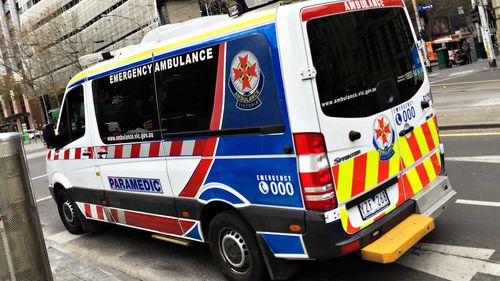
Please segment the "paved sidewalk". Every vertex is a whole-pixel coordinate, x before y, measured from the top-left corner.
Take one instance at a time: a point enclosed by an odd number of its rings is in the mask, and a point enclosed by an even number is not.
[[[133,278],[113,269],[100,265],[96,264],[91,261],[83,259],[65,251],[50,241],[46,241],[47,245],[47,250],[50,262],[54,280],[59,281],[119,281],[117,280],[126,281],[138,281],[139,279]]]

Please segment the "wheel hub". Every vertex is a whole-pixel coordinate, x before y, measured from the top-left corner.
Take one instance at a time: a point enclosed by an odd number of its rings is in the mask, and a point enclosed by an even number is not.
[[[242,274],[248,271],[250,262],[250,254],[247,246],[242,236],[236,231],[232,229],[226,229],[221,233],[220,238],[220,250],[222,255],[224,259],[232,268],[236,272]]]
[[[64,217],[67,222],[72,224],[74,222],[75,218],[75,213],[73,207],[68,199],[63,203],[62,208],[62,209],[64,216]]]

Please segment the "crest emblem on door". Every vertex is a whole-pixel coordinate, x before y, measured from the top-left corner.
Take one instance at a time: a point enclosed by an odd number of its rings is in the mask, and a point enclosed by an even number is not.
[[[246,50],[240,52],[234,56],[231,63],[230,80],[228,84],[231,91],[236,100],[236,108],[243,110],[252,110],[258,108],[262,103],[259,98],[264,84],[264,77],[261,71],[257,57],[251,52]]]
[[[393,148],[395,140],[395,133],[388,118],[384,115],[379,115],[375,120],[373,126],[373,142],[374,146],[378,151],[380,155],[380,159],[384,161],[389,160],[395,153]]]

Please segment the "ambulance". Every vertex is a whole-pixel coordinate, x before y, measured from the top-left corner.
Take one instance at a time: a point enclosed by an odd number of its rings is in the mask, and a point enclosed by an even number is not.
[[[207,242],[216,264],[228,280],[286,279],[296,273],[299,260],[324,260],[356,252],[365,260],[382,263],[394,262],[418,241],[435,228],[435,221],[456,195],[446,175],[443,146],[440,140],[429,81],[407,10],[402,0],[358,0],[336,1],[314,0],[289,3],[278,2],[243,13],[237,8],[231,16],[204,17],[179,24],[163,26],[149,32],[140,44],[115,51],[95,54],[85,59],[97,62],[72,78],[67,86],[57,127],[47,127],[48,142],[47,171],[51,191],[63,223],[69,232],[77,234],[96,229],[104,222],[148,231],[156,238],[178,243]]]

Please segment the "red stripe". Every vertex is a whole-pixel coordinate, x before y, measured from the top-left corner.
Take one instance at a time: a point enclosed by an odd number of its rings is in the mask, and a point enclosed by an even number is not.
[[[47,160],[50,160],[51,159],[52,151],[53,150],[49,150],[47,154]]]
[[[419,177],[421,183],[424,188],[430,183],[429,177],[427,173],[423,164],[424,163],[421,163],[415,168]]]
[[[182,148],[182,141],[174,141],[171,143],[171,147],[169,156],[179,156],[181,154]]]
[[[402,177],[404,189],[406,198],[407,200],[413,197],[414,194],[407,176],[406,174]]]
[[[158,157],[159,155],[161,143],[159,142],[152,142],[151,144],[150,142],[149,157]]]
[[[81,148],[76,148],[75,151],[75,159],[80,159],[81,157]]]
[[[432,136],[428,123],[424,123],[422,126],[422,128],[425,138],[427,146],[430,152],[431,151],[436,147],[436,145],[432,137]]]
[[[113,221],[117,223],[119,223],[118,214],[117,210],[115,209],[110,209],[111,216]]]
[[[117,145],[116,147],[115,145],[114,158],[122,158],[123,148],[125,146],[121,145]]]
[[[413,156],[414,161],[418,161],[421,157],[422,159],[422,154],[419,147],[414,133],[412,133],[408,139],[407,137],[408,144],[410,149]]]
[[[225,43],[220,43],[219,47],[217,77],[215,95],[212,116],[210,126],[210,130],[215,130],[220,129],[222,114],[223,95],[224,75],[224,69],[225,47]]]
[[[104,215],[102,206],[96,206],[97,215],[98,219],[104,220],[102,219],[104,219]]]
[[[66,149],[64,152],[63,160],[64,159],[70,159],[70,149]]]
[[[337,165],[332,167],[332,172],[334,180],[335,187],[338,188],[339,171],[339,165]]]
[[[437,176],[438,175],[439,175],[441,171],[441,164],[439,162],[438,156],[436,153],[432,155],[431,156],[430,158],[433,165],[434,170]]]
[[[383,161],[384,160],[379,160],[378,179],[378,183],[380,183],[386,180],[389,176],[389,160]]]
[[[192,221],[179,220],[180,223],[183,231],[185,233],[196,223]]]
[[[92,218],[90,217],[92,217],[91,208],[90,204],[84,204],[85,212],[86,217]]]
[[[208,140],[197,140],[196,139],[195,144],[193,151],[193,156],[202,156],[206,146]]]
[[[215,154],[215,150],[217,142],[217,138],[211,138],[206,141],[205,148],[203,154],[203,156],[214,156]]]
[[[397,201],[396,206],[398,206],[405,202],[405,198],[403,182],[400,176],[398,179],[398,203]]]
[[[367,154],[364,154],[359,156],[354,159],[354,167],[353,176],[352,189],[352,193],[351,197],[353,197],[365,191],[366,168],[367,162]]]
[[[92,158],[93,158],[93,151],[94,151],[92,147],[88,147],[87,150],[90,154],[89,159]]]
[[[346,1],[344,2],[338,2],[330,4],[310,7],[303,10],[302,15],[302,21],[307,21],[314,18],[341,13],[348,11],[354,11],[361,10],[370,9],[370,7],[361,8],[361,6],[357,6],[351,10],[346,8],[349,2],[353,3],[357,2],[359,3],[362,1]],[[392,6],[399,7],[403,7],[403,2],[400,0],[383,0],[383,6],[388,7]],[[379,7],[372,7],[375,8],[381,8]],[[369,3],[367,1],[363,3]],[[382,1],[379,2],[382,3]]]
[[[189,181],[183,190],[179,195],[181,197],[194,197],[197,193],[203,182],[207,174],[213,159],[202,159],[191,177]]]
[[[59,151],[55,151],[54,154],[54,160],[58,160],[59,158]]]
[[[130,157],[133,158],[138,158],[140,155],[140,151],[141,145],[140,143],[138,144],[132,144],[131,151],[131,153]]]
[[[124,215],[128,225],[134,226],[146,229],[157,231],[163,233],[167,233],[172,234],[179,235],[183,234],[177,218],[169,218],[152,215],[132,212],[128,211],[124,211]]]

